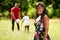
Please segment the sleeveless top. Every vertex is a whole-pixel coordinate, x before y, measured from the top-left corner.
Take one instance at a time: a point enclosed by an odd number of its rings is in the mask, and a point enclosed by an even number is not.
[[[41,19],[41,15],[37,18],[36,19],[34,24],[36,28],[36,31],[43,31],[44,30],[43,21]]]

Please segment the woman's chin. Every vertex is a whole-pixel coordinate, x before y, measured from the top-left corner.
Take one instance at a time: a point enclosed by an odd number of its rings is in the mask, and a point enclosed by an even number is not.
[[[42,13],[37,13],[40,15]]]

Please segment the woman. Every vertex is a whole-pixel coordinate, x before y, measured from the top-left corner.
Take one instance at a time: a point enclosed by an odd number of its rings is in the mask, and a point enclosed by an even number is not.
[[[35,22],[36,32],[40,31],[39,32],[39,36],[40,34],[43,30],[43,35],[44,33],[42,40],[46,40],[46,39],[48,32],[49,24],[49,20],[48,16],[46,12],[46,8],[44,4],[42,2],[38,2],[36,6],[36,17]],[[41,40],[40,38],[39,40]],[[37,26],[38,26],[38,27],[37,28]],[[35,34],[35,36],[36,36],[36,35]]]

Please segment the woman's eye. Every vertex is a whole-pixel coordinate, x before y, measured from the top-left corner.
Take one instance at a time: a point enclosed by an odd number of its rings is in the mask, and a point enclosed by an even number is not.
[[[38,9],[41,9],[39,6]]]
[[[40,7],[39,9],[41,9]]]

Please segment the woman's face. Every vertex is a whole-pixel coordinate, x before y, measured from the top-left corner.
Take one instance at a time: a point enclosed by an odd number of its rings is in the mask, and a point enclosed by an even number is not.
[[[43,7],[39,5],[37,8],[37,12],[38,14],[42,14],[44,10],[44,8]]]

